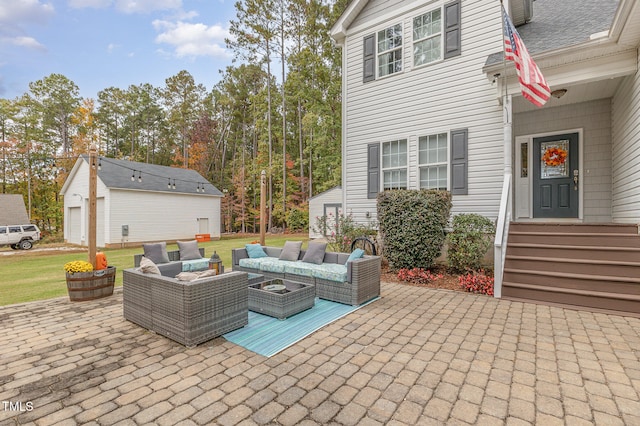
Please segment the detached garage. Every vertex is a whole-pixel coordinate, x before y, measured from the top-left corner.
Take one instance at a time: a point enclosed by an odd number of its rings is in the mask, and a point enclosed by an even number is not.
[[[197,172],[192,170],[100,157],[99,163],[96,204],[97,210],[96,243],[98,247],[117,247],[155,241],[193,240],[199,234],[215,239],[220,238],[220,210],[222,193]],[[76,162],[61,190],[64,201],[64,237],[66,242],[88,246],[89,172],[88,156],[80,156]]]

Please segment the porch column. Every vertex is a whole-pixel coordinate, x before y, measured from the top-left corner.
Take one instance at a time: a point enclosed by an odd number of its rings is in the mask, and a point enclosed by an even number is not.
[[[503,128],[504,140],[503,138],[504,146],[504,175],[512,176],[512,155],[513,151],[512,144],[512,99],[511,95],[503,95]]]

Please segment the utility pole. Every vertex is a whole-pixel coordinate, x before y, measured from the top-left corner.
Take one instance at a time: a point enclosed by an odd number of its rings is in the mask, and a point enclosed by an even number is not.
[[[265,229],[266,225],[265,221],[266,199],[266,171],[263,170],[261,173],[260,200],[260,244],[265,247]]]
[[[90,148],[89,157],[89,215],[88,238],[88,248],[89,246],[88,261],[93,265],[94,271],[96,267],[96,255],[97,215],[97,151],[95,145],[92,144]]]

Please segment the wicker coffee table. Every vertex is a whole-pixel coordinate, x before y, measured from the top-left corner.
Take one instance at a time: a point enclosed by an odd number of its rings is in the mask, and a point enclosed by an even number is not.
[[[315,298],[315,288],[313,285],[287,280],[276,279],[250,285],[248,298],[249,310],[260,313],[280,319],[285,319],[293,315],[313,307]]]

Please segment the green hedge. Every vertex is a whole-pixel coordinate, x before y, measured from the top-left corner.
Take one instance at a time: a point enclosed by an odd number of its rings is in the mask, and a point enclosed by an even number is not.
[[[495,231],[495,227],[492,221],[482,215],[474,214],[459,214],[454,217],[451,231],[448,236],[448,246],[447,257],[449,267],[455,271],[459,272],[476,271],[482,268],[484,256],[491,246],[494,238]]]
[[[445,231],[449,218],[451,206],[451,195],[448,191],[426,190],[392,190],[382,192],[377,196],[379,229],[383,244],[384,254],[389,264],[390,269],[395,271],[404,268],[431,268],[436,258],[440,255],[446,236]]]

